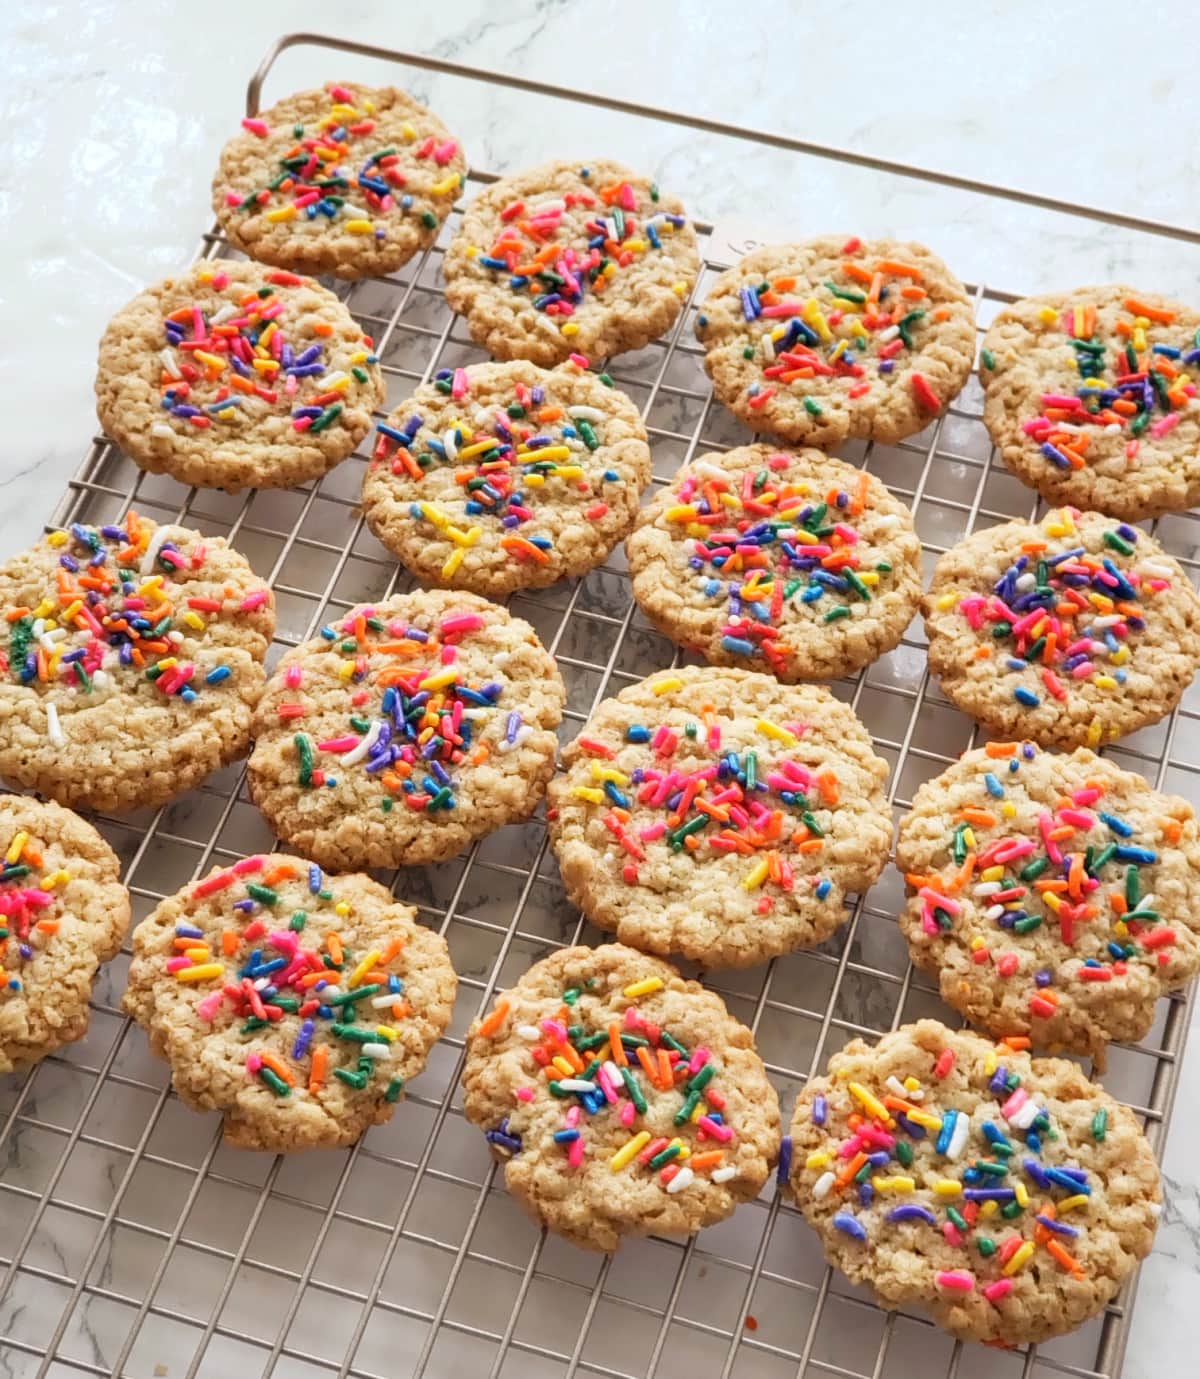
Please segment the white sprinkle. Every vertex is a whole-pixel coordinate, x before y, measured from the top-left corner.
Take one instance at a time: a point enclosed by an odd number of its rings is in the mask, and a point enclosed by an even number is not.
[[[52,702],[47,702],[46,708],[47,716],[47,734],[50,741],[55,747],[61,747],[65,745],[65,739],[60,724],[57,706]]]
[[[457,439],[457,433],[456,428],[448,428],[443,435],[442,440],[447,459],[452,463],[456,461],[458,456]]]
[[[566,207],[565,199],[555,198],[544,201],[530,208],[526,213],[528,218],[532,219],[544,214],[565,211]]]
[[[1114,626],[1123,621],[1123,618],[1119,615],[1106,615],[1093,618],[1090,629],[1101,630]]]
[[[606,419],[606,413],[601,409],[593,407],[580,405],[566,408],[567,414],[573,419],[591,422],[599,422]]]
[[[398,993],[389,993],[378,995],[370,999],[370,1005],[375,1009],[381,1009],[389,1007],[399,999],[401,999]]]
[[[1145,573],[1161,577],[1169,578],[1173,576],[1175,572],[1171,567],[1160,562],[1149,560],[1144,560],[1141,565],[1141,571]]]
[[[719,1183],[723,1183],[733,1178],[737,1175],[737,1168],[733,1165],[726,1165],[714,1170],[710,1176],[712,1181]]]
[[[92,681],[95,689],[103,689],[108,687],[109,679],[107,672],[102,669],[96,669],[92,675]]]
[[[1139,898],[1137,909],[1152,909],[1156,901],[1156,894],[1152,892]]]
[[[220,324],[236,314],[242,309],[238,303],[226,303],[219,308],[210,318],[210,325]]]
[[[560,1089],[567,1092],[589,1093],[596,1090],[596,1085],[594,1081],[581,1079],[564,1079],[559,1082]]]
[[[826,1197],[832,1189],[836,1180],[834,1172],[827,1171],[817,1179],[812,1189],[812,1197],[816,1200],[820,1200]]]
[[[519,749],[532,733],[532,728],[528,725],[523,725],[518,729],[513,741],[509,742],[506,737],[501,739],[496,745],[495,749],[498,754],[506,754]]]
[[[167,633],[167,640],[171,641],[176,646],[182,645],[184,639],[184,635],[180,630],[172,630]]]
[[[148,574],[153,572],[158,553],[163,544],[169,540],[173,532],[182,532],[186,534],[186,529],[166,524],[157,528],[150,540],[140,566],[141,573]]]
[[[881,527],[889,529],[893,528],[899,525],[901,520],[898,514],[882,514],[877,519],[877,524]]]
[[[973,888],[974,895],[983,897],[993,895],[1002,889],[1002,883],[998,881],[983,882]]]
[[[1012,1115],[1007,1117],[1009,1124],[1015,1128],[1024,1130],[1029,1128],[1040,1113],[1041,1109],[1034,1100],[1029,1099]]]
[[[766,363],[773,363],[776,357],[773,341],[769,333],[765,333],[761,338],[761,352]]]
[[[992,922],[999,920],[1005,912],[1005,908],[1003,904],[989,906],[985,912],[985,919]]]
[[[673,1195],[687,1188],[694,1180],[694,1171],[685,1164],[667,1185],[667,1193]]]
[[[960,1157],[966,1146],[971,1126],[971,1120],[967,1114],[960,1112],[957,1116],[947,1149],[946,1154],[949,1159],[954,1160]]]
[[[171,426],[162,422],[156,422],[151,429],[151,434],[157,438],[174,439],[175,433]]]
[[[707,478],[720,480],[727,478],[726,472],[718,465],[706,460],[701,459],[694,462],[690,467],[691,472],[699,474]]]
[[[66,629],[59,628],[52,631],[44,632],[38,637],[39,645],[49,654],[53,654],[56,648],[56,643],[64,640],[68,635]]]
[[[619,1092],[625,1087],[618,1067],[611,1058],[604,1063],[603,1068],[615,1090]]]
[[[165,369],[172,379],[181,380],[183,376],[175,360],[174,352],[168,347],[164,347],[160,352],[160,358]]]
[[[346,767],[355,765],[366,758],[380,735],[384,722],[377,718],[355,747],[341,757],[341,766]]]
[[[392,1056],[390,1045],[384,1042],[363,1043],[360,1047],[362,1055],[367,1056],[378,1061],[388,1061]]]
[[[519,1037],[528,1042],[538,1042],[541,1037],[541,1033],[537,1026],[530,1024],[523,1024],[516,1027],[516,1031]]]
[[[893,325],[880,332],[876,338],[879,343],[886,343],[892,339],[899,336],[899,326]]]
[[[1036,587],[1037,581],[1035,572],[1026,571],[1019,576],[1016,581],[1016,588],[1020,591],[1027,591]]]

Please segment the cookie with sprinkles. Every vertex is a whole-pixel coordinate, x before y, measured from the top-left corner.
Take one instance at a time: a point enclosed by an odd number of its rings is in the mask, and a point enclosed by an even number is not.
[[[501,826],[523,820],[533,813],[554,770],[565,689],[556,665],[528,624],[476,595],[443,591],[421,591],[355,609],[282,657],[263,695],[254,719],[255,747],[249,763],[249,792],[280,838],[331,870],[423,864],[447,859]]]
[[[645,428],[631,399],[572,362],[549,372],[523,360],[444,370],[378,425],[376,450],[363,487],[363,514],[374,535],[424,583],[465,589],[494,597],[580,575],[600,565],[632,525],[652,469]]]
[[[265,683],[263,663],[275,626],[273,594],[227,541],[174,525],[160,525],[131,511],[121,523],[96,527],[79,524],[51,532],[35,546],[0,565],[0,603],[5,615],[0,637],[0,776],[14,785],[34,789],[65,804],[120,811],[161,804],[200,783],[209,773],[243,755],[249,746],[251,714]]]
[[[499,180],[469,204],[442,264],[448,303],[466,318],[472,338],[498,360],[522,358],[550,367],[577,353],[595,360],[641,348],[667,331],[682,312],[699,268],[698,240],[679,200],[662,193],[655,182],[609,159],[585,164],[560,160]]]
[[[1154,791],[1144,779],[1081,747],[1069,755],[1039,751],[1033,744],[993,743],[967,754],[935,779],[922,784],[900,829],[896,863],[906,875],[910,896],[899,920],[915,963],[937,976],[945,1001],[994,1036],[1028,1035],[1039,1049],[1088,1053],[1102,1061],[1107,1040],[1141,1040],[1152,1027],[1158,996],[1184,985],[1200,967],[1200,838],[1193,809],[1186,801]]]
[[[716,664],[768,670],[784,681],[832,678],[852,672],[896,647],[915,613],[921,594],[920,545],[910,512],[872,475],[811,449],[787,453],[763,444],[703,455],[684,466],[641,513],[626,546],[635,597],[647,617],[667,636]]]
[[[653,676],[601,704],[563,756],[566,771],[550,784],[550,834],[569,896],[596,924],[636,948],[664,955],[676,952],[710,967],[750,965],[827,939],[849,917],[848,896],[869,890],[887,862],[892,839],[891,816],[883,788],[889,767],[873,753],[870,736],[852,711],[822,686],[784,686],[771,677],[739,670],[690,667]]]
[[[627,1236],[685,1234],[722,1220],[762,1189],[780,1148],[780,1106],[748,1029],[731,1016],[718,995],[682,978],[671,965],[619,944],[564,949],[535,964],[470,1027],[463,1073],[465,1115],[484,1130],[490,1151],[504,1166],[505,1186],[537,1221],[584,1248],[614,1251]]]
[[[387,889],[361,873],[327,878],[318,866],[284,855],[251,856],[205,876],[167,899],[135,928],[125,1010],[145,1030],[155,1053],[170,1062],[175,1091],[192,1109],[221,1111],[227,1141],[236,1147],[277,1153],[353,1144],[368,1128],[386,1122],[450,1021],[457,982],[444,938],[416,922],[414,908],[397,902]]]
[[[925,1019],[887,1034],[873,1045],[857,1038],[830,1059],[827,1076],[810,1078],[799,1098],[783,1153],[791,1194],[820,1237],[828,1260],[854,1283],[868,1285],[884,1308],[924,1306],[938,1324],[960,1339],[1015,1345],[1040,1342],[1070,1331],[1101,1312],[1152,1245],[1162,1201],[1159,1167],[1136,1117],[1067,1059],[1033,1059],[1024,1051]]]
[[[1126,286],[1106,285],[1022,300],[1002,310],[984,338],[979,371],[985,390],[984,420],[996,445],[1011,471],[1053,505],[1066,503],[1132,521],[1200,505],[1200,310]]]
[[[243,119],[241,132],[224,145],[212,190],[213,208],[229,242],[252,258],[283,269],[353,279],[390,273],[433,244],[465,181],[466,163],[461,147],[439,118],[403,91],[390,87],[374,88],[352,83],[332,83],[288,97],[255,117]]]
[[[965,384],[975,357],[973,310],[964,287],[937,256],[920,244],[828,236],[804,242],[756,249],[719,277],[695,321],[715,395],[749,427],[796,443],[832,447],[851,437],[891,443],[915,433],[940,416]]]
[[[111,320],[101,341],[96,389],[98,418],[105,431],[138,466],[152,473],[165,473],[185,484],[236,492],[244,487],[287,488],[322,476],[350,454],[370,429],[372,410],[383,404],[384,385],[373,347],[341,301],[314,281],[250,263],[206,260],[141,292]]]
[[[950,701],[1001,738],[1031,739],[1043,746],[1095,747],[1157,721],[1173,709],[1192,680],[1200,655],[1200,600],[1182,567],[1145,533],[1097,514],[1066,508],[1049,513],[1041,522],[1013,521],[972,533],[940,557],[923,603],[930,667]]]
[[[99,966],[117,955],[130,919],[130,897],[119,881],[120,865],[111,848],[91,825],[57,804],[11,795],[0,797],[0,1076],[37,1060],[85,1034],[89,1024],[89,1001]]]

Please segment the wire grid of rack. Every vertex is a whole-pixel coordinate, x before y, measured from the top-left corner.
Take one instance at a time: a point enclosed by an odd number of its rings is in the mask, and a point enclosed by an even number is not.
[[[449,941],[461,988],[452,1026],[395,1117],[349,1151],[273,1159],[225,1148],[216,1117],[198,1118],[172,1096],[166,1071],[119,1012],[127,955],[101,974],[88,1038],[0,1085],[0,1376],[47,1376],[335,1376],[664,1379],[835,1375],[850,1379],[1119,1375],[1133,1288],[1076,1335],[1042,1347],[1005,1351],[957,1345],[917,1314],[886,1313],[824,1265],[813,1235],[770,1185],[756,1202],[690,1240],[642,1239],[605,1258],[579,1251],[534,1227],[511,1202],[477,1132],[462,1117],[457,1083],[467,1025],[498,989],[559,944],[598,940],[565,901],[540,817],[487,838],[458,860],[388,878]],[[412,586],[363,526],[356,504],[366,458],[356,455],[312,487],[231,497],[143,474],[101,437],[94,441],[53,521],[112,522],[129,508],[229,537],[275,587],[280,621],[272,659],[351,607]],[[705,979],[752,1028],[788,1116],[797,1089],[842,1043],[930,1013],[952,1021],[927,979],[911,971],[893,918],[903,889],[891,868],[829,943],[760,968]],[[851,445],[840,453],[882,478],[914,511],[928,562],[973,527],[1038,511],[1031,495],[995,464],[974,379],[944,419],[895,446]],[[587,577],[509,600],[555,654],[569,689],[562,739],[573,737],[600,698],[681,658],[636,612],[620,552]],[[137,919],[204,868],[272,845],[235,766],[156,813],[96,820],[121,856]],[[704,270],[677,327],[663,340],[612,363],[614,380],[640,404],[652,441],[657,483],[694,454],[742,442],[745,433],[712,401],[691,330],[696,302],[742,246],[701,225]],[[976,738],[929,680],[916,623],[898,649],[834,691],[857,709],[892,768],[888,795],[896,811]],[[458,213],[435,248],[388,279],[333,285],[377,344],[392,406],[435,371],[481,357],[440,296],[437,265]],[[1103,1082],[1137,1111],[1161,1152],[1189,1016],[1190,993],[1162,1001],[1154,1028],[1142,1044],[1113,1048]],[[1200,798],[1200,696],[1191,695],[1167,721],[1123,741],[1108,753],[1160,786]],[[472,69],[341,41],[293,35],[273,47],[250,84],[249,112],[279,51],[303,41],[482,80]],[[1156,534],[1195,576],[1200,566],[1200,528],[1188,513],[1155,523]],[[1012,295],[982,284],[971,288],[981,328]],[[216,229],[202,240],[206,257],[232,255]],[[828,156],[829,152],[765,134],[760,140]],[[486,79],[545,93],[554,89],[491,74]],[[1080,209],[1014,193],[1013,198],[1064,211]]]

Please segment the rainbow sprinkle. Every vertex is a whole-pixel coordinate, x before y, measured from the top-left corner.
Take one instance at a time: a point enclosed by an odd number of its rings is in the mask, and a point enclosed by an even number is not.
[[[720,650],[739,660],[762,660],[774,671],[784,671],[795,652],[786,637],[787,626],[798,619],[827,625],[868,615],[873,600],[890,581],[893,565],[854,523],[869,505],[870,477],[861,472],[850,490],[835,485],[821,492],[796,457],[779,452],[766,458],[761,468],[732,472],[707,458],[692,462],[675,488],[678,501],[665,509],[664,519],[683,539],[699,593],[710,603],[724,608],[727,618],[720,630]],[[893,514],[875,515],[872,527],[898,529],[901,519]]]
[[[512,561],[546,566],[555,547],[553,534],[540,528],[538,499],[578,504],[586,521],[596,522],[607,514],[611,485],[623,483],[619,471],[591,464],[589,456],[604,444],[605,410],[592,406],[554,403],[555,376],[532,386],[514,379],[510,402],[486,408],[471,397],[473,384],[492,384],[465,369],[441,369],[432,386],[462,405],[457,416],[439,415],[436,432],[418,410],[401,425],[392,420],[378,425],[374,464],[389,464],[391,473],[419,484],[430,471],[450,466],[462,493],[439,501],[414,500],[407,509],[413,521],[428,525],[455,545],[441,573],[451,579],[467,551],[488,532],[499,528],[498,543]]]
[[[962,800],[926,873],[905,876],[925,934],[934,937],[958,934],[969,943],[971,961],[1027,988],[1028,1029],[1055,1018],[1062,990],[1088,983],[1115,983],[1140,968],[1168,967],[1180,934],[1160,913],[1155,895],[1161,848],[1177,845],[1184,825],[1175,814],[1148,819],[1142,803],[1121,813],[1104,799],[1111,784],[1101,769],[1092,774],[1075,757],[1052,757],[1081,784],[1049,800],[1031,794],[1023,767],[1040,756],[1033,744],[992,743],[949,770]],[[1045,966],[1028,938],[1047,926],[1055,930],[1066,952],[1057,966]],[[958,789],[966,768],[976,799]]]
[[[20,993],[24,988],[23,970],[50,944],[60,927],[61,920],[56,890],[72,880],[70,873],[62,869],[45,872],[43,858],[24,830],[17,830],[8,841],[0,868],[0,1004],[4,996]]]
[[[581,1170],[589,1153],[589,1127],[601,1116],[609,1123],[597,1128],[598,1135],[621,1137],[616,1151],[604,1150],[611,1173],[655,1176],[668,1195],[682,1192],[704,1177],[721,1184],[738,1176],[738,1165],[729,1158],[738,1133],[727,1119],[727,1101],[719,1086],[721,1070],[705,1046],[690,1047],[639,1009],[637,1001],[663,988],[663,978],[651,976],[625,986],[623,1010],[600,1023],[585,1021],[577,1007],[596,985],[593,977],[563,992],[560,1006],[536,1024],[523,1024],[514,1031],[527,1047],[531,1085],[516,1090],[516,1109],[548,1096],[561,1106],[561,1127],[553,1136],[570,1170]],[[507,1159],[523,1152],[522,1140],[507,1117],[484,1135],[496,1152]],[[502,996],[476,1032],[477,1039],[491,1039],[506,1032],[511,1022],[511,999]],[[671,1133],[656,1133],[645,1125],[663,1127],[669,1115]]]
[[[339,922],[354,925],[352,904],[339,898],[337,878],[327,879],[315,865],[253,855],[194,884],[190,892],[194,913],[175,927],[171,956],[165,958],[165,970],[174,981],[205,992],[195,1007],[201,1021],[217,1030],[236,1028],[246,1044],[245,1071],[280,1099],[318,1096],[332,1077],[357,1092],[375,1085],[388,1102],[400,1099],[404,1081],[388,1072],[400,1034],[396,1026],[413,1014],[401,977],[392,969],[405,949],[407,937],[399,930],[382,946],[360,953],[347,948],[338,931]],[[295,894],[294,880],[306,878],[305,906],[295,909],[281,892]]]
[[[269,141],[276,150],[277,173],[265,186],[245,194],[230,187],[224,193],[225,205],[251,218],[261,215],[271,224],[297,222],[329,227],[385,242],[390,218],[413,217],[427,234],[437,229],[464,182],[463,174],[449,164],[462,161],[458,143],[452,139],[420,134],[407,118],[398,122],[390,108],[379,109],[369,95],[340,84],[327,87],[328,109],[310,121],[273,129],[262,119],[243,119],[243,128],[258,140]],[[388,141],[393,128],[398,129],[399,143]]]
[[[264,588],[240,594],[229,591],[189,595],[188,582],[204,580],[207,552],[203,541],[172,539],[180,529],[145,523],[131,510],[123,526],[107,525],[96,528],[79,524],[48,534],[46,544],[57,553],[57,581],[36,605],[9,607],[3,615],[8,626],[7,648],[0,652],[0,672],[19,684],[43,687],[64,686],[87,698],[99,696],[135,676],[151,681],[158,692],[190,704],[233,676],[231,667],[219,662],[203,673],[183,650],[220,620],[250,614],[270,602],[270,592]],[[47,698],[47,734],[56,746],[63,745],[58,706]]]
[[[1200,331],[1171,343],[1169,328],[1177,313],[1128,297],[1122,303],[1127,316],[1117,314],[1110,332],[1105,334],[1099,311],[1090,303],[1080,302],[1060,312],[1046,306],[1039,315],[1043,326],[1066,336],[1080,380],[1071,393],[1043,393],[1039,413],[1022,421],[1022,431],[1038,445],[1044,458],[1058,471],[1080,470],[1112,453],[1110,443],[1093,448],[1093,440],[1115,435],[1129,464],[1136,463],[1143,435],[1157,441],[1175,427],[1197,398],[1197,383],[1187,372],[1200,366]],[[984,358],[984,369],[994,369],[995,358]]]
[[[503,754],[519,749],[533,731],[516,709],[508,710],[504,728],[494,748],[479,740],[484,725],[502,710],[503,678],[471,682],[456,664],[462,642],[487,625],[484,616],[471,610],[445,616],[432,632],[398,618],[385,619],[367,606],[320,630],[332,660],[313,666],[311,652],[284,669],[285,698],[274,709],[281,723],[297,725],[293,743],[301,788],[336,788],[342,772],[353,768],[364,777],[378,782],[381,808],[389,812],[398,798],[411,810],[431,812],[456,808],[457,771],[486,761],[493,751]],[[331,674],[344,683],[350,703],[344,732],[315,742],[303,728],[308,709],[302,699],[285,691],[301,691],[308,676],[326,677]],[[507,659],[503,651],[489,657],[499,676]]]
[[[302,322],[301,329],[317,337],[305,346],[289,335],[286,319],[291,304],[286,289],[312,284],[308,280],[283,270],[266,272],[263,286],[245,291],[225,270],[200,270],[195,281],[229,297],[215,309],[207,302],[194,301],[171,312],[163,321],[162,369],[160,374],[161,408],[175,421],[203,431],[216,424],[236,427],[274,412],[290,416],[292,432],[317,434],[332,426],[343,425],[347,397],[352,387],[370,383],[369,367],[377,363],[370,337],[362,336],[362,348],[348,355],[350,371],[331,370],[325,340],[333,335],[334,327],[323,321]],[[159,422],[151,427],[152,435],[170,439],[177,434],[171,423]]]

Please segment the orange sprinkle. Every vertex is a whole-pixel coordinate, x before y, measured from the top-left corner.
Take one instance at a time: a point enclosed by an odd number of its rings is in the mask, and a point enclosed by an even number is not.
[[[660,1085],[665,1089],[670,1088],[674,1080],[674,1075],[670,1059],[666,1049],[660,1047],[657,1051],[658,1074]]]
[[[619,1024],[615,1021],[608,1024],[608,1035],[613,1061],[620,1067],[628,1066],[628,1060],[621,1041]]]
[[[1004,743],[990,742],[985,747],[986,755],[993,758],[1002,758],[1014,755],[1018,749],[1018,744],[1013,742]]]
[[[38,922],[36,926],[39,931],[49,934],[53,934],[57,932],[59,928],[59,920],[46,919]]]
[[[339,964],[343,962],[344,958],[344,953],[340,935],[335,932],[331,932],[327,938],[326,943],[330,956],[335,964]]]
[[[996,823],[996,816],[989,811],[981,810],[976,808],[964,807],[958,811],[956,817],[986,828],[994,827]]]
[[[895,260],[885,259],[876,263],[876,271],[893,275],[911,277],[917,280],[923,280],[923,272],[920,268]]]
[[[1153,307],[1135,298],[1131,297],[1124,299],[1123,306],[1136,316],[1143,316],[1150,320],[1165,324],[1170,324],[1175,320],[1176,312]]]
[[[224,929],[222,932],[222,952],[227,957],[233,956],[236,952],[239,945],[239,938],[237,932],[231,929]]]
[[[496,1004],[493,1010],[481,1023],[478,1030],[478,1035],[482,1037],[490,1037],[498,1031],[508,1016],[511,1002],[503,996]]]
[[[9,610],[5,615],[6,622],[12,623],[30,614],[32,610],[28,607],[20,607]]]
[[[802,842],[797,845],[797,851],[803,853],[813,853],[822,850],[824,845],[824,840],[820,838],[811,838]]]
[[[1062,1268],[1077,1278],[1084,1278],[1084,1270],[1057,1239],[1051,1239],[1045,1242],[1045,1248]]]
[[[651,1082],[656,1087],[660,1087],[655,1063],[646,1047],[639,1045],[636,1049],[636,1055]]]
[[[284,863],[274,868],[263,877],[263,885],[274,888],[281,880],[290,879],[296,875],[296,869],[291,863]]]
[[[315,322],[312,326],[313,333],[323,337],[331,336],[333,332],[333,325],[323,322]]]
[[[314,1094],[323,1086],[327,1075],[329,1055],[327,1046],[320,1044],[313,1049],[311,1066],[308,1087],[309,1094]]]
[[[404,948],[407,941],[405,937],[398,935],[393,937],[380,955],[379,962],[381,966],[385,966],[395,958]]]
[[[1009,1035],[998,1041],[1008,1048],[1014,1051],[1028,1050],[1031,1046],[1031,1040],[1028,1036],[1022,1035]]]
[[[872,273],[861,265],[852,261],[844,261],[841,265],[841,271],[847,276],[861,283],[870,284],[872,280]]]
[[[974,659],[979,660],[990,659],[992,655],[992,651],[990,647],[986,646],[979,646],[974,653]]]
[[[290,1069],[273,1052],[265,1051],[260,1054],[262,1064],[270,1069],[289,1086],[295,1085],[295,1079]]]
[[[1167,819],[1162,821],[1161,827],[1164,837],[1168,842],[1173,843],[1178,841],[1182,832],[1182,823],[1176,819]]]
[[[868,1157],[865,1152],[859,1151],[850,1159],[838,1173],[835,1182],[835,1187],[841,1190],[848,1186],[858,1172],[868,1161]]]
[[[691,1167],[697,1171],[702,1171],[719,1166],[724,1157],[723,1151],[717,1150],[693,1155],[689,1161]]]
[[[536,563],[543,564],[549,563],[550,554],[523,537],[511,536],[501,538],[500,544],[503,548],[510,551],[519,556],[531,559]]]

